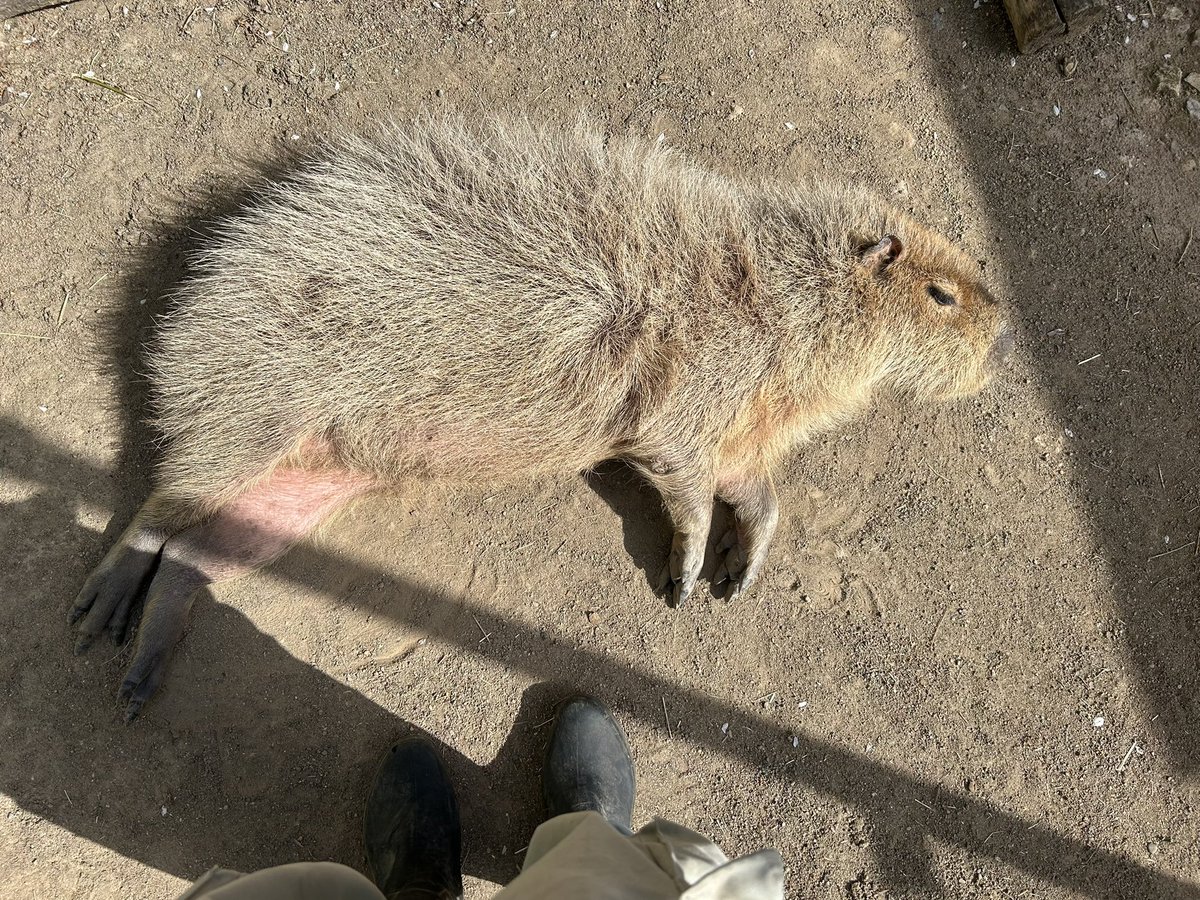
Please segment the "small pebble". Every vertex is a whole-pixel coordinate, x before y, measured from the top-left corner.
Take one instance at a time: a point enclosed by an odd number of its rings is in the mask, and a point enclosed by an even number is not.
[[[729,728],[729,723],[727,722],[721,726],[721,732],[724,734],[728,734]]]
[[[1170,21],[1179,21],[1183,19],[1184,15],[1182,9],[1177,6],[1167,6],[1163,13],[1163,19]]]
[[[1156,92],[1168,93],[1178,97],[1181,92],[1182,70],[1177,66],[1166,64],[1157,69],[1154,76]]]
[[[1095,728],[1100,728],[1104,727],[1105,723],[1105,718],[1102,716],[1097,716],[1093,719],[1092,723]]]
[[[1182,80],[1191,87],[1199,91],[1200,91],[1200,72],[1191,72]]]
[[[1200,101],[1195,98],[1189,98],[1186,102],[1186,108],[1190,116],[1195,120],[1200,121]]]

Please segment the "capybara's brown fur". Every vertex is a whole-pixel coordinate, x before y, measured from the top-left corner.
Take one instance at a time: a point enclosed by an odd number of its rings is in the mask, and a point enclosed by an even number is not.
[[[1000,308],[980,282],[977,268],[949,242],[858,188],[822,183],[748,182],[714,174],[651,142],[605,135],[585,125],[559,132],[510,121],[473,128],[444,120],[342,141],[276,184],[222,226],[163,322],[152,363],[154,420],[165,442],[158,491],[124,543],[159,546],[173,531],[219,517],[253,490],[270,492],[274,472],[308,471],[356,485],[352,493],[413,478],[494,479],[585,470],[609,458],[625,458],[661,490],[677,531],[666,576],[679,603],[694,588],[717,495],[732,504],[737,527],[720,542],[723,577],[744,588],[758,573],[778,515],[769,472],[795,445],[861,412],[881,391],[916,399],[954,397],[981,389],[1007,342]],[[108,559],[81,596],[84,615],[121,560]],[[204,550],[184,554],[203,570],[214,554],[210,532]]]

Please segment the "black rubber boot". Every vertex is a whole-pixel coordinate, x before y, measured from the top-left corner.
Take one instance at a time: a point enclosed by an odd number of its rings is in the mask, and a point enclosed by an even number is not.
[[[630,750],[620,726],[604,706],[597,701],[586,697],[577,697],[566,702],[559,710],[547,752],[543,774],[543,792],[549,817],[586,810],[598,812],[616,828],[626,834],[630,834],[635,790],[635,775]]]
[[[367,805],[364,825],[367,862],[373,881],[390,900],[457,900],[463,893],[461,870],[461,832],[458,806],[452,786],[432,744],[422,739],[415,738],[402,741],[393,748],[379,770]]]

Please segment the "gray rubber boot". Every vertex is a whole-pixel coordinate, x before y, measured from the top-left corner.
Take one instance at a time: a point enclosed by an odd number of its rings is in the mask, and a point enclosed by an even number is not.
[[[608,710],[595,699],[578,697],[565,702],[558,712],[547,752],[543,773],[543,792],[549,817],[586,810],[598,812],[611,824],[625,834],[630,834],[635,791],[635,775],[630,751],[623,731]]]

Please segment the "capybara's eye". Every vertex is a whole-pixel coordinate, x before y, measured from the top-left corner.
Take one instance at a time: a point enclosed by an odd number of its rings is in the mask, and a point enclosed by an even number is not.
[[[927,292],[932,299],[938,304],[944,306],[952,306],[957,305],[957,301],[955,297],[939,287],[932,284],[927,287]]]

